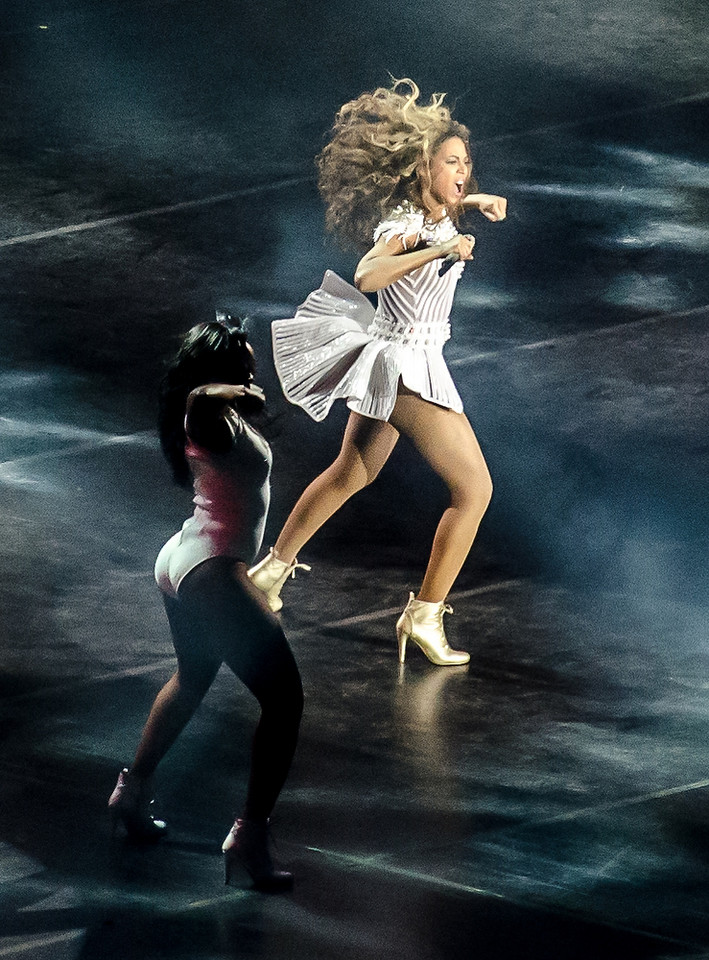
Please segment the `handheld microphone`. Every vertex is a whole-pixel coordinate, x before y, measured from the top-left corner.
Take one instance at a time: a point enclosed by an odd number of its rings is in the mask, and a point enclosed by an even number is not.
[[[438,272],[438,277],[443,277],[451,268],[456,263],[461,259],[458,253],[449,253],[443,260],[443,262]]]

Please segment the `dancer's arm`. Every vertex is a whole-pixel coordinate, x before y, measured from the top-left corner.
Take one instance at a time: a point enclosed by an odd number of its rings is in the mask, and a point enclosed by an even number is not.
[[[411,249],[411,244],[415,243],[415,238],[408,238],[410,242],[398,235],[387,240],[382,236],[360,261],[356,269],[354,279],[355,286],[363,292],[371,293],[390,285],[409,273],[436,259],[444,258],[451,253],[457,253],[461,260],[473,260],[472,252],[475,242],[473,236],[458,234],[450,240],[437,244]]]
[[[197,444],[214,453],[225,453],[232,447],[235,436],[235,427],[243,415],[253,414],[262,410],[265,400],[263,392],[257,385],[206,384],[197,388],[190,393],[187,400],[185,426],[187,435]]]

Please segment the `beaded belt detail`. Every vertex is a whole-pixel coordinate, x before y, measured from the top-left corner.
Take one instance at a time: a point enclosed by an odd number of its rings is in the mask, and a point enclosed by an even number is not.
[[[418,322],[410,323],[399,320],[392,320],[380,315],[376,315],[367,329],[367,334],[377,339],[399,343],[407,346],[440,348],[450,337],[450,325],[448,321],[433,323]]]

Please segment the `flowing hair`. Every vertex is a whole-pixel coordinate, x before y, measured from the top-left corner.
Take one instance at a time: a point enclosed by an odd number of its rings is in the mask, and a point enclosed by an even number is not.
[[[431,178],[431,160],[442,143],[450,137],[460,137],[469,148],[470,135],[468,129],[452,119],[450,109],[442,103],[446,94],[435,93],[428,104],[418,104],[420,92],[415,82],[409,78],[393,81],[392,88],[379,88],[345,104],[337,113],[329,141],[316,159],[319,189],[326,205],[325,226],[348,244],[358,247],[368,244],[375,226],[398,204],[407,200],[426,212],[425,197],[430,194]],[[447,213],[456,221],[462,211],[462,204]],[[469,184],[474,190],[477,186],[471,175]]]
[[[190,487],[191,477],[185,454],[185,418],[187,398],[196,387],[211,383],[247,384],[252,381],[255,367],[253,353],[248,343],[243,320],[230,318],[202,323],[191,328],[183,337],[177,352],[169,364],[160,386],[159,395],[158,428],[162,450],[171,468],[174,480],[179,486]]]

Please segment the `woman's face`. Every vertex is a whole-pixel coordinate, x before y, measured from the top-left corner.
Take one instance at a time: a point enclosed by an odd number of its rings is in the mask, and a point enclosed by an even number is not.
[[[472,170],[472,164],[466,144],[461,138],[454,136],[444,141],[434,155],[431,162],[431,193],[435,201],[450,209],[460,203],[465,197]]]

